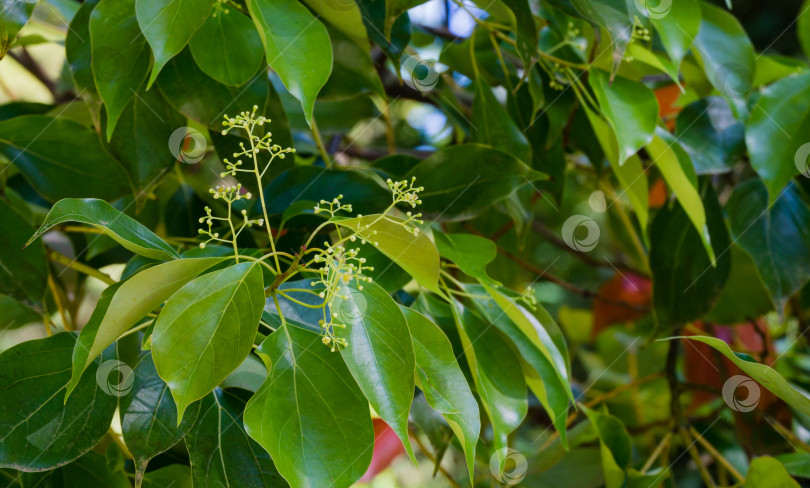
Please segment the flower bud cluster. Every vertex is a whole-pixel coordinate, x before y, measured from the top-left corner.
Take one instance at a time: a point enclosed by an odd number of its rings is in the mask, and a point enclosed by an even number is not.
[[[336,213],[341,211],[352,212],[353,210],[351,204],[341,204],[340,201],[344,196],[340,194],[331,201],[321,200],[314,208],[315,214],[328,213],[330,217],[334,217]]]

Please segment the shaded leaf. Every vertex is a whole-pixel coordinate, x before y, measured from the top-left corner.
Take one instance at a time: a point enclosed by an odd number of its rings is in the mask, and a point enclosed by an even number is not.
[[[25,217],[18,212],[6,199],[0,197],[0,220],[6,227],[0,234],[0,293],[6,294],[18,299],[38,304],[44,296],[48,277],[48,262],[44,248],[40,243],[24,249],[26,239],[34,230]],[[12,320],[10,315],[7,320]]]
[[[675,134],[679,143],[689,156],[697,174],[718,174],[730,171],[735,163],[745,155],[744,125],[736,120],[732,111],[726,100],[720,97],[708,97],[691,103],[677,115]]]
[[[498,282],[489,277],[486,270],[487,265],[497,257],[497,246],[489,239],[471,234],[450,234],[434,231],[433,236],[440,254],[454,263],[465,273],[484,282],[498,284]]]
[[[257,72],[264,58],[261,38],[253,25],[251,19],[235,8],[222,8],[220,4],[215,4],[214,11],[196,32],[189,43],[190,50],[199,68],[212,78],[226,85],[240,86],[248,82]]]

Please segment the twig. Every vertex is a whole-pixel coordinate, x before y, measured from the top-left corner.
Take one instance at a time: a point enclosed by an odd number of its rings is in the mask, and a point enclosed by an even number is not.
[[[49,248],[48,253],[48,258],[53,261],[97,279],[109,285],[115,284],[117,282],[106,274],[99,271],[93,268],[61,254]]]
[[[723,456],[704,438],[691,425],[688,430],[691,435],[728,471],[733,476],[739,481],[745,481],[745,477],[740,474],[727,460],[724,456]]]
[[[640,473],[644,474],[651,468],[655,461],[658,457],[669,445],[671,439],[672,433],[668,432],[661,440],[641,469]]]
[[[435,465],[437,466],[436,459],[430,451],[428,451],[417,435],[412,435],[411,437],[416,443],[425,456]],[[447,480],[450,485],[454,488],[461,488],[460,486],[448,472],[438,463],[438,469]]]
[[[712,478],[701,458],[700,454],[694,446],[694,444],[685,428],[681,427],[679,430],[680,436],[682,439],[688,452],[697,466],[698,470],[706,485],[710,488],[716,487],[716,484]]]

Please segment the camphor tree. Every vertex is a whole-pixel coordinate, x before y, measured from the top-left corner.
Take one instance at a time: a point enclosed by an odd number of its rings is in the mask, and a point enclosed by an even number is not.
[[[807,331],[810,327],[810,2],[757,6],[694,0],[652,2],[615,0],[42,0],[2,0],[0,27],[0,487],[347,487],[359,481],[367,486],[797,487],[810,482],[810,374]]]

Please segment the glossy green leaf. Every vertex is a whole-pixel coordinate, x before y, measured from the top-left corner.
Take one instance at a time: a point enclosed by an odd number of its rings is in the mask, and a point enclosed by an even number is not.
[[[203,24],[210,14],[214,0],[135,0],[135,11],[140,30],[151,48],[153,55],[153,65],[147,88],[151,86],[166,63],[186,46],[194,34]]]
[[[0,467],[8,467],[28,471],[41,471],[54,468],[75,460],[95,446],[108,430],[117,404],[117,397],[101,390],[96,378],[100,360],[90,368],[91,373],[84,377],[67,403],[63,402],[62,391],[69,381],[71,365],[71,352],[77,339],[74,333],[60,333],[47,338],[27,341],[10,348],[0,355]],[[106,352],[102,360],[117,362]]]
[[[132,192],[129,179],[122,165],[105,152],[96,133],[72,120],[35,115],[12,118],[0,123],[0,153],[11,161],[40,195],[51,201],[72,197],[93,197],[107,199],[113,199]]]
[[[251,438],[246,431],[243,420],[248,396],[237,390],[224,390],[217,388],[200,402],[200,412],[194,425],[185,438],[185,443],[188,450],[194,487],[263,488],[281,488],[287,486],[274,466],[274,462],[261,445]]]
[[[221,383],[221,388],[240,388],[247,391],[256,392],[261,386],[267,375],[267,369],[261,360],[256,355],[248,355],[243,363],[226,378]]]
[[[618,77],[611,82],[607,73],[597,70],[590,70],[589,82],[595,93],[602,112],[613,129],[618,143],[618,164],[622,165],[641,148],[652,141],[658,118],[658,103],[652,91],[644,84],[622,77]]]
[[[114,463],[109,453],[114,448],[117,456],[123,456],[116,446],[109,446],[107,457],[92,451],[87,453],[76,461],[50,473],[50,479],[39,481],[49,488],[66,488],[80,486],[103,486],[107,488],[129,488],[131,485],[126,473],[123,468],[123,459],[119,457],[120,463]],[[36,487],[43,486],[37,482]]]
[[[571,0],[571,4],[580,12],[585,19],[598,24],[606,29],[610,35],[611,40],[613,72],[617,70],[622,60],[625,50],[631,39],[631,16],[628,12],[628,5],[633,5],[622,0]]]
[[[124,281],[115,284],[104,290],[89,321],[82,329],[73,356],[73,370],[71,380],[66,393],[66,398],[79,382],[85,370],[106,348],[117,340],[121,335],[174,294],[178,290],[189,281],[207,269],[220,262],[224,258],[186,258],[172,261],[147,268]]]
[[[723,340],[713,337],[693,335],[695,336],[678,337],[670,338],[675,340],[680,339],[696,340],[712,347],[728,359],[763,387],[767,389],[797,411],[805,415],[810,415],[810,400],[803,394],[795,389],[777,372],[769,366],[753,361],[750,356],[737,353],[730,348]]]
[[[45,220],[34,235],[29,239],[27,245],[55,226],[69,221],[85,223],[99,229],[127,249],[139,255],[158,260],[170,260],[179,258],[179,254],[170,246],[147,228],[135,220],[114,208],[103,200],[93,199],[62,199],[52,207]]]
[[[418,385],[431,407],[442,413],[461,444],[465,454],[468,468],[472,478],[475,458],[475,450],[480,430],[480,415],[477,403],[459,367],[450,342],[440,328],[425,316],[406,307],[401,307],[413,339]]]
[[[306,0],[303,2],[321,18],[349,37],[361,47],[368,51],[369,47],[365,25],[363,25],[361,10],[355,1],[342,0],[338,1],[328,0]]]
[[[701,237],[705,249],[710,261],[714,264],[716,256],[712,247],[711,238],[707,225],[706,213],[699,193],[697,176],[688,154],[683,149],[675,138],[665,130],[659,128],[651,142],[646,147],[648,152],[654,163],[658,168],[670,189],[674,192],[677,199]]]
[[[768,190],[769,203],[774,203],[787,183],[798,173],[810,174],[810,147],[806,136],[810,130],[810,71],[787,77],[764,89],[747,122],[745,137],[751,164],[765,183]]]
[[[308,124],[312,118],[314,103],[318,93],[329,77],[332,67],[332,48],[326,28],[302,5],[295,0],[248,0],[247,5],[264,45],[268,64],[279,76],[290,93],[301,102]]]
[[[745,154],[744,125],[735,119],[732,111],[727,101],[720,97],[708,97],[694,102],[685,107],[677,116],[675,134],[679,143],[688,154],[697,174],[716,174],[729,172],[732,168]]]
[[[535,171],[512,155],[481,144],[464,144],[441,149],[412,169],[403,179],[416,178],[416,183],[426,188],[420,195],[423,203],[419,208],[427,215],[435,219],[450,220],[466,220],[477,215],[490,205],[502,200],[512,193],[518,186],[548,177],[542,173]]]
[[[406,319],[394,300],[376,283],[365,284],[362,291],[347,285],[342,285],[330,308],[337,322],[346,325],[346,329],[339,331],[337,335],[348,340],[348,345],[339,350],[349,370],[371,405],[378,414],[397,434],[411,458],[415,461],[408,434],[408,415],[414,392],[414,375],[410,373],[415,367],[413,346]]]
[[[472,141],[488,145],[496,149],[512,154],[524,163],[531,164],[531,150],[527,138],[506,110],[495,97],[491,88],[483,78],[478,78],[474,85],[474,97],[472,115]]]
[[[698,318],[709,311],[723,288],[729,275],[730,261],[728,249],[731,244],[716,195],[708,180],[704,180],[701,190],[703,205],[706,211],[708,233],[716,260],[714,265],[705,251],[703,240],[681,205],[676,201],[659,210],[650,226],[650,264],[653,282],[653,303],[658,322],[665,327],[679,325]]]
[[[106,138],[110,138],[123,111],[136,94],[148,74],[150,54],[148,45],[143,38],[136,17],[136,0],[102,0],[90,14],[89,29],[92,54],[92,70],[96,88],[104,104],[107,117]]]
[[[199,68],[212,78],[226,85],[239,86],[248,82],[258,71],[263,59],[261,38],[249,18],[235,8],[223,8],[216,4],[214,11],[196,32],[189,43],[190,50]]]
[[[495,243],[486,238],[471,234],[450,234],[434,231],[433,236],[438,250],[441,255],[454,263],[465,273],[484,282],[499,284],[489,277],[486,270],[488,264],[492,262],[497,256],[497,247]]]
[[[438,251],[425,233],[420,232],[415,235],[407,230],[393,218],[379,215],[369,215],[350,219],[336,219],[335,224],[351,229],[356,232],[360,238],[365,240],[406,271],[419,283],[427,289],[439,293],[438,285],[440,260]]]
[[[245,410],[245,423],[247,430],[271,455],[279,471],[292,487],[349,486],[363,475],[371,460],[374,435],[367,403],[349,371],[338,355],[322,344],[319,334],[283,325],[265,340],[257,351],[266,363],[269,373],[264,384],[248,403]]]
[[[670,58],[677,68],[690,49],[699,31],[701,22],[701,8],[698,0],[680,0],[676,2],[661,3],[649,10],[647,14]],[[649,2],[645,2],[645,7],[652,4]]]
[[[452,310],[462,341],[464,354],[471,371],[480,397],[494,430],[494,445],[497,450],[507,447],[508,435],[520,425],[526,415],[528,407],[526,387],[519,358],[520,356],[514,345],[497,328],[493,327],[472,311],[463,307],[460,303],[454,302]]]
[[[791,182],[781,193],[776,201],[769,205],[767,190],[759,179],[751,179],[737,186],[727,204],[731,232],[734,239],[754,260],[756,267],[778,310],[782,311],[788,299],[810,280],[810,256],[807,251],[810,241],[810,209],[802,190]]]
[[[32,322],[41,321],[42,317],[38,312],[24,304],[6,295],[0,294],[0,331],[5,331],[15,329],[28,324]]]
[[[259,265],[253,262],[239,264],[201,276],[187,283],[170,298],[159,315],[152,336],[152,353],[157,371],[170,388],[178,410],[178,423],[182,420],[184,412],[189,405],[205,396],[241,364],[250,351],[253,344],[265,299],[262,273]]]
[[[48,274],[48,262],[45,252],[44,247],[40,244],[24,248],[27,237],[33,232],[33,228],[23,215],[4,198],[0,198],[0,221],[7,227],[0,234],[0,293],[6,294],[18,299],[34,303],[40,302],[44,296]]]
[[[166,384],[158,375],[150,354],[146,354],[134,369],[134,379],[130,391],[120,399],[120,421],[125,444],[134,458],[136,466],[136,485],[142,480],[148,461],[178,443],[188,432],[198,416],[200,404],[194,403],[178,428],[177,412]]]
[[[735,16],[723,9],[706,2],[700,2],[701,14],[701,22],[698,34],[694,41],[694,47],[700,55],[704,70],[711,84],[723,95],[732,101],[738,111],[745,111],[745,98],[752,87],[755,65],[755,55],[753,46],[745,31]]]
[[[769,456],[762,456],[756,458],[752,461],[747,473],[743,488],[799,488],[800,486],[798,482],[792,478],[781,462],[774,458]]]
[[[0,60],[4,57],[12,45],[14,45],[20,31],[30,18],[33,12],[35,6],[35,2],[22,2],[10,0],[5,0],[0,11]]]
[[[92,70],[92,50],[90,41],[89,22],[92,11],[98,3],[98,0],[84,2],[71,20],[65,40],[65,53],[72,78],[81,97],[87,104],[93,118],[95,125],[99,125],[101,105],[101,100],[97,91]]]

